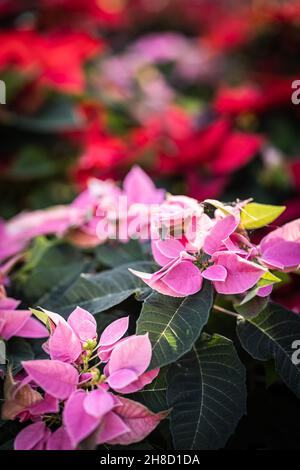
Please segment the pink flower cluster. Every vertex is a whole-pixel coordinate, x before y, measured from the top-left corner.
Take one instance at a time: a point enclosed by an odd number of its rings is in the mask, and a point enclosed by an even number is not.
[[[48,336],[48,331],[42,324],[32,317],[32,314],[30,310],[16,310],[21,301],[6,296],[4,288],[0,284],[0,338],[7,341],[14,336],[26,338],[43,338]]]
[[[157,189],[152,181],[137,165],[125,177],[122,190],[114,181],[91,180],[88,189],[83,192],[68,206],[57,206],[44,210],[22,213],[6,222],[0,220],[0,237],[2,241],[0,252],[0,262],[22,252],[35,237],[42,235],[48,235],[65,236],[78,246],[87,247],[94,246],[104,242],[109,238],[117,238],[126,241],[137,233],[142,233],[144,228],[148,226],[149,220],[149,212],[151,205],[161,204],[165,196],[165,190]],[[120,228],[116,234],[116,227]]]
[[[98,341],[96,321],[93,316],[84,309],[77,307],[71,314],[67,321],[58,314],[44,310],[51,335],[43,346],[51,358],[22,362],[23,370],[13,378],[11,372],[7,374],[5,385],[5,401],[2,408],[2,419],[18,419],[22,422],[30,422],[16,437],[14,446],[16,450],[66,450],[80,448],[94,448],[98,445],[105,443],[126,445],[144,439],[166,415],[166,411],[155,414],[139,403],[118,395],[132,393],[140,390],[157,376],[159,369],[148,370],[152,354],[151,344],[148,335],[135,335],[124,337],[128,329],[128,317],[120,318],[109,325],[102,333]]]
[[[165,190],[161,189],[157,189],[149,176],[139,166],[134,166],[126,176],[123,182],[123,188],[118,187],[116,184],[110,181],[103,181],[95,179],[90,180],[88,189],[81,193],[73,203],[72,207],[84,210],[92,215],[87,223],[83,225],[75,233],[69,234],[69,238],[78,245],[85,247],[88,246],[93,246],[104,242],[108,239],[117,239],[122,242],[127,242],[132,238],[136,238],[145,240],[149,240],[151,231],[150,228],[152,210],[160,205],[165,200]]]
[[[257,295],[266,296],[271,293],[274,276],[270,281],[269,270],[281,271],[297,269],[300,262],[300,220],[298,219],[270,233],[257,245],[251,242],[249,235],[243,226],[241,218],[248,201],[226,206],[215,200],[217,208],[211,218],[205,211],[205,205],[190,197],[166,195],[164,190],[156,188],[151,179],[138,167],[133,167],[124,180],[122,188],[112,181],[91,180],[88,188],[76,198],[70,206],[62,206],[20,215],[7,222],[0,225],[0,234],[4,242],[0,251],[0,261],[6,260],[6,264],[12,264],[15,257],[22,253],[32,239],[39,235],[54,234],[65,237],[81,247],[92,247],[113,238],[126,243],[133,237],[143,241],[151,239],[154,259],[161,268],[153,274],[131,271],[156,291],[169,296],[183,297],[197,292],[201,289],[204,279],[211,281],[219,294],[242,294],[255,287]],[[4,272],[8,268],[0,267],[0,274]]]
[[[156,232],[152,238],[152,251],[155,261],[162,268],[152,274],[131,270],[132,273],[139,277],[153,289],[162,294],[177,297],[184,297],[200,291],[204,279],[211,281],[216,291],[221,294],[242,294],[253,288],[257,288],[256,295],[265,296],[271,294],[273,281],[268,282],[268,270],[296,270],[300,263],[300,218],[266,235],[258,245],[251,243],[248,233],[242,226],[240,217],[243,210],[243,203],[238,203],[233,206],[223,206],[219,203],[212,219],[205,213],[203,204],[199,204],[193,199],[185,197],[170,197],[165,203],[160,206],[156,221]]]

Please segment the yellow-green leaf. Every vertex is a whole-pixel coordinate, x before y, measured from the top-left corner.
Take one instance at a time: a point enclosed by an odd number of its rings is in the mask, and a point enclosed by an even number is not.
[[[267,286],[272,284],[281,282],[281,279],[269,271],[267,271],[261,278],[258,283],[258,286],[261,287]]]
[[[248,204],[242,209],[241,216],[241,225],[246,229],[257,229],[265,226],[271,223],[281,215],[284,211],[286,207],[284,206],[278,206],[263,204],[255,203],[253,202]]]
[[[44,312],[32,308],[28,309],[32,312],[32,314],[36,316],[41,322],[47,326],[48,326],[48,315]]]

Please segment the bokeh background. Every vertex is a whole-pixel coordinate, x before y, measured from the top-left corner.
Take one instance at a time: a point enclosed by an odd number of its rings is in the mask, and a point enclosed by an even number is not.
[[[0,78],[6,84],[6,104],[0,104],[0,218],[7,219],[24,210],[32,210],[71,202],[92,177],[119,180],[137,163],[148,172],[159,185],[174,193],[186,194],[199,199],[218,198],[224,201],[253,197],[257,202],[286,205],[287,209],[278,221],[278,226],[300,216],[300,106],[292,102],[292,82],[300,79],[300,1],[251,0],[0,0]],[[250,377],[249,416],[242,421],[227,447],[234,448],[299,448],[299,404],[289,391],[276,385],[268,391],[265,387],[265,375],[272,384],[272,367],[263,370],[256,367]],[[274,300],[300,313],[299,275],[291,275],[274,294]]]
[[[24,210],[32,210],[69,202],[84,188],[91,177],[121,179],[133,164],[139,164],[161,185],[174,193],[183,193],[200,199],[219,198],[225,201],[251,197],[260,202],[288,205],[278,224],[284,223],[300,216],[300,105],[292,103],[292,82],[300,78],[300,1],[166,0],[0,0],[0,78],[6,84],[6,104],[0,104],[0,217],[6,219]],[[297,279],[278,290],[278,298],[288,307],[300,312],[300,296]]]

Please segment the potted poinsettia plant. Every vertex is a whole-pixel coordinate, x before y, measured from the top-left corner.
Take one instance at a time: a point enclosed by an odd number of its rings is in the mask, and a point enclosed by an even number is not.
[[[140,168],[134,167],[126,177],[121,187],[110,181],[93,180],[88,187],[72,204],[19,215],[1,226],[4,243],[0,253],[1,261],[0,335],[6,351],[6,359],[1,367],[1,445],[18,449],[89,449],[125,446],[153,449],[216,449],[224,447],[247,410],[246,368],[249,357],[273,367],[276,379],[285,383],[296,396],[300,397],[300,367],[297,355],[300,332],[300,315],[272,302],[273,294],[281,283],[288,283],[291,273],[297,273],[300,263],[300,220],[275,228],[273,223],[285,208],[267,205],[248,200],[225,203],[214,200],[199,201],[185,196],[173,196],[156,187]],[[254,232],[264,227],[274,229],[253,240]]]

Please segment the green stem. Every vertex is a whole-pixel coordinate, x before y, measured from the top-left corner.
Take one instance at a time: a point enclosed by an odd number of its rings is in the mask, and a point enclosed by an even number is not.
[[[215,304],[214,303],[213,308],[218,311],[219,311],[228,315],[236,318],[240,318],[240,315],[227,309],[226,309]]]

